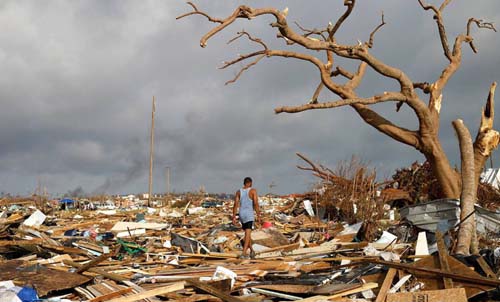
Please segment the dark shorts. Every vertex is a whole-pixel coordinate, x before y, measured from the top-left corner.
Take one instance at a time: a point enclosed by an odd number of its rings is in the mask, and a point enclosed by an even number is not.
[[[242,229],[244,230],[248,229],[252,229],[253,227],[253,221],[249,221],[249,222],[242,223]]]

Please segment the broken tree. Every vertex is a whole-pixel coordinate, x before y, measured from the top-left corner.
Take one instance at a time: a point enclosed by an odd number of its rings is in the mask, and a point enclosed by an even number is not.
[[[287,20],[288,8],[281,11],[274,8],[252,8],[244,5],[237,7],[230,16],[221,19],[215,18],[200,10],[192,3],[188,3],[194,10],[178,17],[177,19],[193,15],[205,16],[210,22],[219,24],[201,38],[200,45],[205,48],[209,39],[239,19],[252,19],[266,15],[274,17],[275,21],[270,25],[278,30],[278,37],[282,39],[295,50],[280,50],[270,49],[266,43],[243,30],[231,42],[244,36],[263,49],[242,55],[235,59],[224,63],[221,69],[252,59],[250,63],[246,64],[229,83],[234,82],[248,69],[267,57],[280,57],[300,60],[311,63],[318,69],[320,77],[319,82],[310,101],[300,106],[288,106],[276,108],[275,113],[294,113],[317,109],[324,109],[351,106],[362,119],[366,123],[395,140],[412,147],[422,153],[430,164],[441,188],[442,197],[459,198],[461,190],[460,175],[451,165],[439,139],[440,114],[443,98],[443,90],[462,64],[462,45],[468,44],[473,52],[477,52],[472,34],[473,27],[495,30],[494,25],[472,17],[466,22],[464,32],[456,36],[452,46],[449,43],[443,14],[451,0],[444,0],[440,6],[428,5],[422,0],[418,1],[423,10],[432,12],[436,23],[443,52],[447,62],[436,81],[430,83],[413,81],[404,71],[382,61],[371,53],[376,32],[386,24],[382,14],[382,21],[369,35],[368,41],[351,44],[343,44],[336,39],[336,34],[350,16],[356,4],[356,0],[345,0],[343,5],[347,8],[334,24],[330,23],[324,29],[307,29],[297,24],[298,30],[293,29]],[[479,179],[479,174],[486,160],[499,142],[499,133],[493,129],[493,96],[495,84],[490,87],[490,96],[483,111],[481,124],[474,144],[475,178]],[[371,105],[384,102],[395,102],[397,111],[406,104],[416,116],[418,124],[413,131],[397,125],[377,112]],[[383,91],[368,97],[361,97],[356,91],[360,85],[368,67],[382,77],[394,80],[398,86],[398,91]],[[336,57],[351,59],[360,63],[354,73],[339,66],[334,66]],[[340,98],[334,101],[321,102],[317,99],[325,87]],[[324,51],[326,62],[312,55],[308,50]],[[343,85],[336,77],[346,78],[347,82]],[[306,52],[296,52],[297,46],[302,47]],[[426,96],[427,102],[420,96]]]

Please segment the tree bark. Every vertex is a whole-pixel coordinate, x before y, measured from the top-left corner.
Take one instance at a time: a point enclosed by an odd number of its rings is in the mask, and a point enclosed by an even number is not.
[[[442,197],[445,198],[459,198],[461,193],[460,188],[461,188],[460,177],[459,173],[454,169],[452,168],[446,155],[437,137],[432,136],[431,138],[421,140],[422,147],[420,150],[424,155],[431,166],[438,182],[441,187]]]
[[[459,142],[461,158],[462,191],[461,196],[461,219],[462,223],[459,229],[457,246],[455,252],[458,254],[469,255],[471,244],[475,230],[475,215],[471,215],[474,210],[474,203],[476,198],[477,184],[475,177],[474,154],[472,140],[469,132],[462,120],[459,119],[452,122],[457,134]]]

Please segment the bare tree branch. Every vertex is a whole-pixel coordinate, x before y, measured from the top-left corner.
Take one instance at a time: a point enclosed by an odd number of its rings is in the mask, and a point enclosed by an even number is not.
[[[329,41],[333,41],[334,36],[343,23],[349,16],[352,12],[355,5],[355,0],[344,0],[344,4],[347,8],[343,15],[337,20],[335,24],[329,31]]]
[[[330,102],[318,103],[311,103],[298,106],[288,106],[280,107],[275,109],[275,113],[277,114],[285,112],[288,113],[296,113],[305,111],[309,110],[320,109],[324,109],[335,108],[350,105],[356,104],[371,105],[384,102],[393,101],[405,101],[406,97],[398,92],[386,92],[381,95],[376,95],[372,97],[368,98],[344,99],[339,100]]]
[[[197,14],[206,17],[210,22],[219,23],[223,23],[224,21],[220,19],[214,18],[203,12],[198,10],[198,8],[191,2],[187,2],[187,4],[191,6],[193,9],[193,11],[182,15],[175,18],[178,20],[185,17]]]
[[[383,26],[387,23],[385,22],[384,18],[384,14],[382,11],[381,20],[381,24],[380,24],[370,33],[369,40],[366,44],[369,48],[372,48],[373,46],[374,40],[374,36],[377,31]]]
[[[261,45],[266,51],[268,48],[267,46],[261,39],[257,38],[253,38],[249,33],[245,31],[240,31],[242,32],[238,32],[236,37],[233,38],[228,41],[227,44],[229,44],[242,37],[243,36],[245,36],[250,40]]]
[[[435,13],[434,18],[437,24],[441,42],[444,53],[446,57],[450,61],[452,61],[450,50],[448,43],[448,39],[446,33],[445,27],[443,21],[441,12],[449,2],[450,1],[444,1],[439,10],[435,6],[431,5],[427,5],[422,1],[424,0],[418,0],[418,1],[424,10],[431,10]]]
[[[265,54],[260,54],[255,60],[241,68],[239,72],[236,74],[234,78],[224,83],[227,85],[236,82],[242,74],[244,72],[253,66],[257,64],[260,60],[266,56]]]
[[[447,0],[443,1],[443,2],[439,8],[439,11],[442,12],[445,8],[451,1],[452,0]]]
[[[323,38],[324,42],[325,40],[326,42],[327,38],[323,33],[328,32],[327,30],[309,29],[307,29],[303,27],[296,21],[294,21],[294,22],[298,28],[304,32],[304,37],[308,37],[312,35],[317,35]]]
[[[353,74],[339,66],[337,66],[335,70],[332,73],[331,71],[331,76],[335,77],[336,76],[341,75],[348,79],[352,79],[354,76]]]
[[[356,74],[353,74],[349,81],[346,83],[345,87],[352,90],[356,89],[359,85],[365,73],[367,65],[365,61],[364,63],[363,60],[359,65]]]
[[[238,18],[247,18],[247,19],[251,18],[251,8],[250,8],[246,6],[239,6],[233,13],[233,14],[228,17],[220,22],[221,24],[211,30],[201,38],[200,42],[200,46],[202,47],[206,47],[207,42],[212,36],[221,31],[225,28],[231,24]]]
[[[468,21],[467,26],[467,32],[466,36],[471,37],[471,26],[474,22],[478,28],[483,28],[493,30],[494,32],[498,32],[497,31],[492,22],[483,22],[483,20],[479,20],[474,18],[470,18]],[[474,53],[477,53],[477,49],[473,42],[473,38],[470,38],[470,41],[468,41],[469,44]]]
[[[323,82],[321,81],[318,85],[314,92],[314,93],[309,103],[312,104],[317,104],[318,102],[318,98],[320,93],[324,86]]]

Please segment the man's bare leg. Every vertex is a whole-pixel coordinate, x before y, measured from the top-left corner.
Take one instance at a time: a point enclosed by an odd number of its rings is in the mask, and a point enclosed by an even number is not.
[[[251,229],[245,229],[244,245],[243,250],[243,255],[247,255],[247,251],[249,248],[252,249],[251,246]]]

